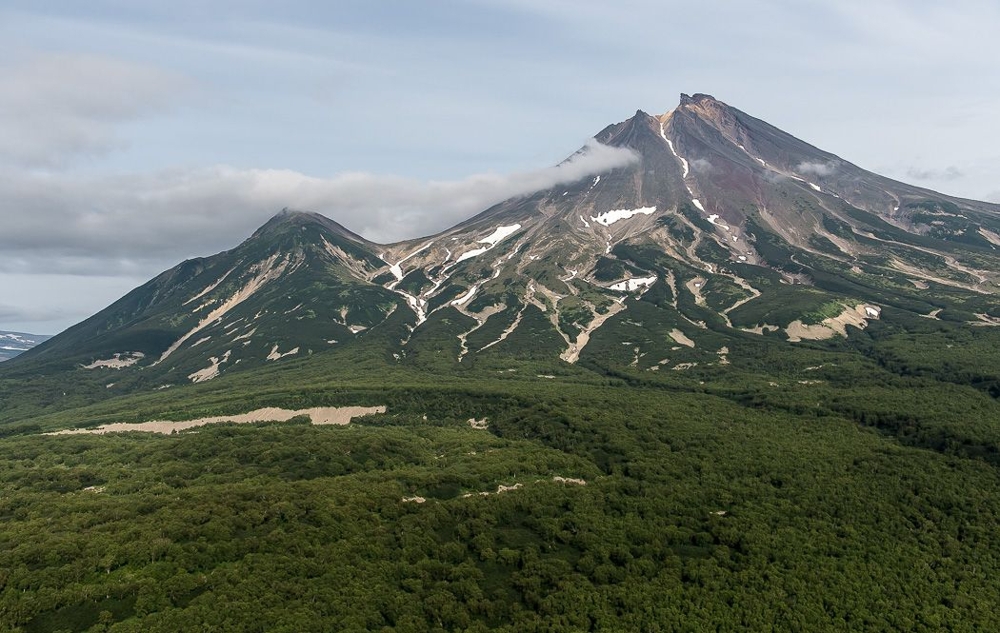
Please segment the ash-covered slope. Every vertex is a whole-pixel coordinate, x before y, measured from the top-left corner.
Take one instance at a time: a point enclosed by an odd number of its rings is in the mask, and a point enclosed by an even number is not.
[[[847,325],[863,327],[887,305],[923,315],[945,308],[938,298],[952,296],[965,310],[948,309],[946,317],[991,323],[998,268],[995,250],[1000,243],[1000,207],[941,195],[870,173],[705,95],[682,96],[678,108],[657,117],[639,111],[629,120],[607,127],[594,137],[602,143],[635,151],[638,162],[575,183],[506,201],[440,235],[387,248],[386,258],[395,264],[387,285],[405,296],[422,322],[437,313],[461,312],[469,329],[461,335],[461,357],[501,346],[529,353],[557,351],[564,360],[575,362],[599,329],[622,345],[637,337],[611,334],[621,322],[642,321],[644,345],[598,346],[603,357],[625,347],[637,365],[690,356],[700,337],[718,345],[717,333],[780,331],[787,339],[821,338],[843,333]],[[625,314],[650,310],[656,311],[639,320]]]
[[[391,362],[462,366],[511,357],[620,365],[653,371],[727,362],[728,344],[735,337],[773,336],[792,342],[841,336],[878,318],[905,327],[916,318],[946,319],[993,326],[1000,322],[997,294],[1000,271],[1000,206],[954,198],[887,179],[812,146],[707,95],[682,96],[677,108],[658,117],[641,112],[596,134],[597,142],[634,151],[635,162],[569,184],[507,200],[438,235],[385,246],[373,244],[318,214],[280,213],[239,247],[213,257],[185,262],[17,361],[21,367],[131,373],[151,388],[208,380],[224,372],[349,348],[366,339],[365,351]]]

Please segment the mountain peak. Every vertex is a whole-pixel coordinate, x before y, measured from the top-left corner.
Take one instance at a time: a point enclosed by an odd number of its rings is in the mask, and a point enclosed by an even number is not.
[[[303,229],[313,226],[319,226],[325,230],[359,243],[368,244],[367,240],[325,216],[318,213],[294,210],[286,207],[272,217],[253,234],[252,238],[284,232],[290,229]]]
[[[695,93],[692,97],[684,93],[681,93],[679,105],[682,106],[693,104],[699,104],[703,102],[713,102],[720,103],[711,95],[700,93]]]

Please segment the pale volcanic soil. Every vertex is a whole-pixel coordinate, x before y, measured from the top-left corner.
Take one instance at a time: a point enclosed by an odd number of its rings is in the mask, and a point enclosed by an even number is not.
[[[102,434],[133,431],[167,434],[213,423],[251,423],[272,421],[277,422],[284,422],[301,415],[308,415],[314,425],[346,425],[355,417],[386,412],[386,406],[366,407],[323,407],[295,410],[276,408],[264,408],[237,415],[208,417],[185,421],[151,421],[139,423],[115,423],[88,429],[68,429],[50,433],[47,435]]]

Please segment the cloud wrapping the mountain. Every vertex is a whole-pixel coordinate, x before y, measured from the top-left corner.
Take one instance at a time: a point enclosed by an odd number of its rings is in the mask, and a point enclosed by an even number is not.
[[[690,161],[690,165],[692,170],[697,173],[706,174],[710,173],[715,169],[711,162],[706,159],[698,158]]]
[[[0,234],[0,247],[7,256],[0,264],[0,271],[136,275],[144,268],[151,274],[158,272],[142,262],[170,265],[186,257],[208,255],[232,247],[283,207],[320,212],[373,241],[390,242],[433,234],[509,197],[527,194],[625,166],[639,160],[632,151],[591,142],[567,160],[547,169],[511,174],[479,174],[457,181],[421,181],[416,179],[366,173],[346,173],[327,178],[312,177],[294,171],[271,169],[239,169],[227,166],[85,179],[54,173],[0,177],[0,207],[12,210]]]
[[[815,162],[801,162],[796,167],[797,172],[804,174],[813,174],[823,177],[833,175],[836,171],[836,165],[832,162],[823,163]]]

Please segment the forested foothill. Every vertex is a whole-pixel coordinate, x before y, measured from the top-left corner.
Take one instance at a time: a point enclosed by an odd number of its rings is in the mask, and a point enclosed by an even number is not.
[[[47,631],[690,631],[785,630],[984,631],[1000,629],[1000,440],[996,330],[928,320],[923,330],[876,322],[841,339],[790,344],[775,337],[749,335],[729,341],[728,363],[701,363],[683,370],[653,371],[592,358],[577,365],[496,355],[463,364],[430,357],[407,363],[320,356],[178,389],[102,399],[65,387],[70,404],[30,405],[17,393],[33,394],[30,380],[5,377],[0,464],[0,629],[33,633]],[[44,435],[43,431],[149,419],[187,419],[273,406],[290,408],[384,404],[387,412],[356,419],[346,426],[315,426],[305,416],[279,423],[209,425],[174,434]]]

